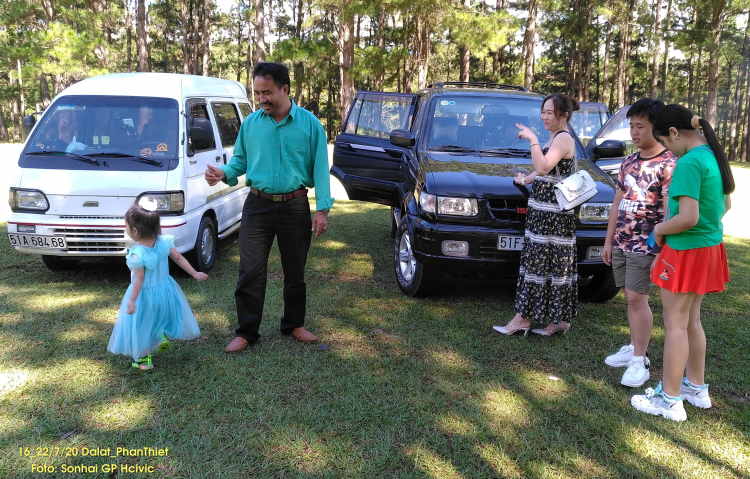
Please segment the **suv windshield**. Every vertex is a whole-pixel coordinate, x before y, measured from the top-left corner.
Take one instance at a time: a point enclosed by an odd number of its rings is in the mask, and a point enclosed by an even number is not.
[[[88,96],[65,96],[51,105],[40,124],[36,127],[25,151],[27,155],[43,155],[48,161],[58,161],[62,157],[76,156],[86,158],[119,159],[127,161],[133,158],[155,160],[149,163],[161,165],[161,161],[177,157],[178,134],[178,101],[171,99],[132,97]]]
[[[541,117],[541,100],[525,98],[513,98],[450,96],[441,96],[435,103],[431,120],[427,126],[429,133],[426,147],[433,151],[443,151],[458,152],[462,151],[513,150],[529,151],[529,141],[519,140],[517,135],[519,131],[514,124],[522,123],[536,133],[542,145],[549,139],[549,132],[545,130]]]

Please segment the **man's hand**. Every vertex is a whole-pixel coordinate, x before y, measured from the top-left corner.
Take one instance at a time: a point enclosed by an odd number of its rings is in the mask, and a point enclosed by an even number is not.
[[[215,185],[226,177],[224,171],[219,168],[215,167],[211,165],[207,165],[207,169],[205,172],[205,178],[209,186],[213,186]]]
[[[326,231],[328,227],[328,217],[324,212],[320,211],[316,211],[313,218],[312,225],[312,231],[316,232],[315,236],[318,237]]]

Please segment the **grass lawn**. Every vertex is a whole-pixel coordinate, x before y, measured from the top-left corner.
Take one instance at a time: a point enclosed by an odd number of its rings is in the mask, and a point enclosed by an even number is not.
[[[1,477],[356,478],[462,478],[531,477],[535,478],[748,477],[750,473],[750,240],[727,239],[732,281],[727,292],[705,298],[703,314],[708,341],[707,372],[714,408],[703,411],[686,404],[689,421],[678,423],[637,412],[628,405],[633,391],[618,384],[624,370],[606,367],[603,358],[629,342],[624,295],[604,304],[581,304],[579,316],[566,337],[502,337],[490,328],[512,318],[513,282],[446,279],[440,296],[428,299],[407,299],[394,283],[387,208],[344,200],[332,211],[330,232],[313,242],[308,263],[308,326],[323,342],[309,346],[278,334],[278,320],[283,310],[281,269],[277,250],[273,249],[261,342],[241,354],[224,355],[236,321],[233,294],[238,259],[237,234],[220,243],[218,263],[207,282],[198,283],[183,274],[176,275],[201,325],[203,336],[195,341],[173,343],[172,351],[155,358],[156,369],[145,373],[130,367],[130,358],[110,355],[105,348],[130,276],[123,260],[111,263],[85,262],[74,272],[51,273],[36,256],[20,256],[8,246],[5,224],[0,225],[0,472]],[[654,294],[651,300],[656,324],[650,349],[653,387],[660,378],[664,335],[660,302]],[[82,457],[83,448],[96,448],[169,448],[166,457]],[[102,471],[104,464],[153,466],[153,472],[111,474]],[[98,466],[89,473],[63,473],[63,465]],[[55,466],[55,474],[32,474],[32,466]],[[45,452],[70,456],[30,457]]]

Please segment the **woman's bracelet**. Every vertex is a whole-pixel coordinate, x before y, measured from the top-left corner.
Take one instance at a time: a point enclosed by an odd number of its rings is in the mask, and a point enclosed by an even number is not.
[[[540,143],[538,142],[534,143],[531,143],[529,147],[531,150],[531,146],[532,147],[536,145],[540,145]]]

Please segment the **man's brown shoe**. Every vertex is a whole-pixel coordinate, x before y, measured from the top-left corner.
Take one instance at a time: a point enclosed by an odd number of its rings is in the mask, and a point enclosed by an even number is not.
[[[318,338],[304,327],[298,327],[291,332],[291,335],[298,340],[304,342],[313,342],[318,341]]]
[[[225,353],[232,353],[241,351],[246,348],[249,344],[247,340],[237,335],[229,344],[225,349]]]

